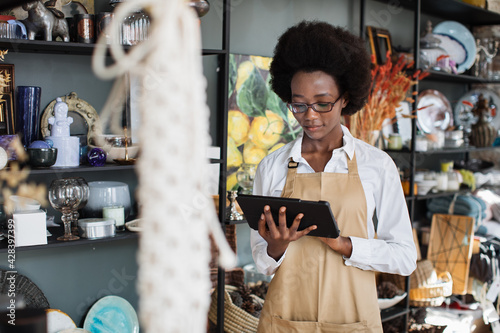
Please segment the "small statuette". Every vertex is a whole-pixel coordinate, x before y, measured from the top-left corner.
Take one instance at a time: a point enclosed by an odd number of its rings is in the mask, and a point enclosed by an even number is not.
[[[72,136],[70,134],[70,126],[73,122],[73,118],[68,116],[68,105],[59,97],[58,97],[54,106],[54,115],[48,119],[48,122],[51,126],[51,135],[45,138],[45,142],[53,144],[53,148],[57,148],[58,152],[56,162],[53,166],[60,167],[69,167],[78,166],[80,161],[79,150],[80,150],[80,146],[78,137]]]
[[[50,117],[47,122],[52,125],[51,134],[52,137],[70,137],[70,126],[73,122],[73,118],[67,116],[68,112],[68,106],[59,96],[56,100],[56,103],[54,107],[54,111],[55,117]]]

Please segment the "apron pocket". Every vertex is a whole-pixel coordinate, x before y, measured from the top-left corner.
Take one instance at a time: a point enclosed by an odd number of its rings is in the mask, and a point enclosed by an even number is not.
[[[366,322],[359,322],[348,324],[321,323],[309,321],[291,321],[283,319],[277,316],[273,316],[271,325],[272,327],[271,332],[274,333],[346,333],[365,332],[369,332]]]

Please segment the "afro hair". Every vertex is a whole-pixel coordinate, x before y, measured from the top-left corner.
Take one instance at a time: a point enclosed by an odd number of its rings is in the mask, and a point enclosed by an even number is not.
[[[366,103],[371,84],[371,61],[363,40],[342,28],[333,26],[326,22],[312,21],[303,21],[290,28],[281,35],[274,50],[273,60],[270,67],[271,81],[272,88],[281,99],[287,103],[291,102],[291,80],[298,71],[310,72],[319,70],[331,75],[335,80],[340,90],[345,94],[349,102],[342,111],[342,115],[352,115],[362,108]]]

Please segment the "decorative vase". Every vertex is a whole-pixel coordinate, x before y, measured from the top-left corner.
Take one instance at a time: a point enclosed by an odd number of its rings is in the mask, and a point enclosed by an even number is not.
[[[359,139],[360,139],[371,145],[380,149],[384,149],[384,142],[383,137],[380,130],[373,130],[369,131],[361,131]]]
[[[27,147],[34,141],[38,139],[40,126],[40,106],[41,88],[34,86],[17,86],[17,108],[16,113],[17,117],[16,124],[16,133],[20,134],[24,146]]]
[[[482,94],[478,97],[478,102],[472,111],[477,117],[478,115],[478,120],[476,124],[472,125],[471,140],[473,145],[477,147],[488,147],[492,145],[496,137],[496,131],[494,126],[490,122],[488,118],[490,113],[490,110],[487,104],[487,101]]]

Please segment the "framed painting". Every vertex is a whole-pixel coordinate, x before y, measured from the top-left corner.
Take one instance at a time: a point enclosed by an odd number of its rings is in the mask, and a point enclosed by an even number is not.
[[[371,54],[375,55],[375,59],[377,64],[384,64],[387,60],[387,55],[392,53],[392,45],[391,38],[390,34],[388,30],[371,26],[366,27],[369,39]]]
[[[6,134],[15,134],[15,113],[14,106],[15,81],[14,64],[0,64],[0,75],[5,78],[6,87],[0,88],[0,131]]]
[[[286,105],[271,89],[270,81],[269,68],[272,58],[252,55],[230,54],[229,82],[228,122],[227,161],[227,190],[237,190],[242,183],[238,184],[237,172],[243,164],[251,164],[256,165],[267,155],[283,146],[297,137],[302,129]]]

